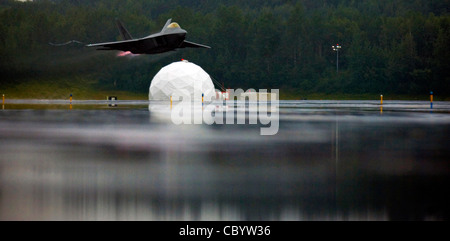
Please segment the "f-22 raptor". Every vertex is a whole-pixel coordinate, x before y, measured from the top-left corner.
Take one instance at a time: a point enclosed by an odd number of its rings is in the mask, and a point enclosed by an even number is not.
[[[170,21],[173,19],[169,19],[159,33],[156,33],[143,38],[134,39],[128,31],[119,20],[116,20],[120,33],[124,40],[120,41],[89,44],[85,46],[90,47],[100,47],[96,50],[118,50],[135,54],[157,54],[175,50],[179,48],[211,48],[208,46],[187,41],[185,39],[187,31],[181,28],[178,23]]]

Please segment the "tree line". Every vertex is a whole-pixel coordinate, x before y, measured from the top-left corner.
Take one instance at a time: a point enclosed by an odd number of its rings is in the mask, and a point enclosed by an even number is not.
[[[229,88],[277,88],[295,93],[349,93],[424,94],[431,90],[442,96],[450,96],[449,78],[450,60],[450,17],[448,13],[448,1],[442,0],[388,0],[384,1],[368,0],[292,0],[248,1],[226,0],[204,1],[182,0],[39,0],[25,3],[9,0],[0,2],[0,84],[6,86],[33,79],[63,79],[69,81],[75,77],[83,76],[97,80],[99,88],[125,90],[146,93],[152,77],[164,66],[183,57],[203,67],[211,76]],[[121,40],[114,22],[115,18],[121,19],[134,37],[143,37],[151,33],[159,31],[167,19],[171,18],[188,31],[187,40],[209,45],[212,49],[187,49],[159,55],[117,58],[116,54],[86,49],[81,43],[58,47],[48,44],[75,40],[85,43],[91,43]],[[332,46],[338,44],[342,46],[339,52],[339,72],[336,71],[337,56]]]

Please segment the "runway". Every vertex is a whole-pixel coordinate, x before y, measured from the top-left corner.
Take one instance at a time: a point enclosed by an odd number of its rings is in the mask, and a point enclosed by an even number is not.
[[[247,114],[245,124],[218,124],[174,124],[171,117],[176,103],[148,101],[74,101],[70,104],[67,100],[9,100],[0,111],[0,220],[449,220],[450,142],[450,102],[434,102],[432,110],[428,101],[385,101],[382,106],[378,101],[279,101],[276,111],[279,126],[276,135],[261,135],[262,121],[250,125],[249,120],[256,104],[234,101],[212,103],[213,111],[227,115],[236,112],[233,118],[238,118],[238,112]],[[204,105],[199,111],[205,113]]]

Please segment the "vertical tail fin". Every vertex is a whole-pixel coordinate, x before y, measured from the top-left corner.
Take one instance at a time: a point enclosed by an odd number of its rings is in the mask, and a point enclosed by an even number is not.
[[[116,22],[119,29],[121,35],[124,40],[129,40],[133,39],[133,38],[126,28],[124,27],[122,22],[118,19],[116,19]]]
[[[161,31],[162,32],[168,27],[171,22],[172,19],[168,19],[165,24]]]

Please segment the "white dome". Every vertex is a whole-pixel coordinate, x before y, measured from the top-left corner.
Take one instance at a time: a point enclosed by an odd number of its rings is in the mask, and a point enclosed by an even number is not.
[[[191,100],[194,100],[194,93],[196,93],[195,99],[201,99],[201,95],[203,92],[205,100],[212,100],[215,96],[215,88],[209,75],[199,66],[184,60],[179,62],[175,62],[164,67],[157,73],[153,79],[149,88],[149,100],[170,100],[170,96],[173,96],[174,93],[180,90],[191,95]]]

